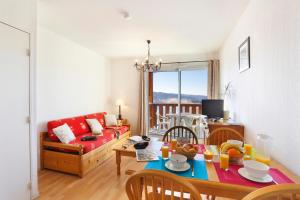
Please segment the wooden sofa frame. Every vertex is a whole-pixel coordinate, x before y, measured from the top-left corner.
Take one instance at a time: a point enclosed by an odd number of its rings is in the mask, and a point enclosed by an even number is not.
[[[42,132],[40,135],[40,153],[41,169],[49,169],[62,172],[78,175],[80,177],[82,177],[93,169],[101,164],[110,157],[114,154],[113,148],[118,145],[122,145],[132,135],[130,130],[119,136],[119,139],[114,138],[114,139],[91,151],[87,153],[83,154],[83,145],[68,144],[64,144],[59,142],[55,142],[47,140],[47,132]],[[59,148],[67,150],[71,150],[73,153],[64,152],[52,150],[49,148]]]

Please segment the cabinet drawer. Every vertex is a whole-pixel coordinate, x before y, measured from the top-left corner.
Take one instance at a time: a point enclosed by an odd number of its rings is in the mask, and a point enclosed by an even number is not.
[[[95,150],[85,155],[83,155],[82,163],[82,167],[83,173],[84,174],[93,169],[97,166],[99,165],[105,160],[108,153],[107,149],[107,145],[103,145],[100,149]]]
[[[71,173],[78,174],[80,171],[80,156],[78,155],[67,154],[63,153],[50,151],[44,150],[43,154],[44,156],[43,162],[44,168],[61,171]]]

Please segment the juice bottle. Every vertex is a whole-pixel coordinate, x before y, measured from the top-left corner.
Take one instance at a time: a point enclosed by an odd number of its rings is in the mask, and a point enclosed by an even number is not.
[[[264,164],[270,165],[271,159],[271,154],[273,142],[273,138],[272,138],[268,135],[262,134],[258,134],[256,140],[256,146],[254,154],[254,159],[259,162],[266,163]]]
[[[271,159],[270,161],[270,157],[266,157],[262,155],[258,154],[257,153],[254,157],[255,160],[259,162],[261,162],[267,165],[270,165]]]

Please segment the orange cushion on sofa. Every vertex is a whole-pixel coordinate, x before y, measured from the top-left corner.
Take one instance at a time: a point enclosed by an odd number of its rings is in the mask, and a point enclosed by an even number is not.
[[[69,126],[73,133],[74,133],[75,137],[83,134],[91,132],[90,128],[87,123],[84,116],[77,116],[79,117],[68,118],[50,121],[48,123],[48,135],[51,140],[55,141],[59,141],[59,140],[55,134],[53,133],[53,129],[66,123]]]

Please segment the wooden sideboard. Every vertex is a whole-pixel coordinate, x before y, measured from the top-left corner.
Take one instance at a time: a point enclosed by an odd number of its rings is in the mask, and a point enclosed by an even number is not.
[[[237,131],[244,137],[244,125],[242,125],[242,124],[230,121],[227,121],[223,122],[208,122],[209,133],[210,132],[211,132],[216,129],[219,128],[225,127],[230,128],[231,128]]]

